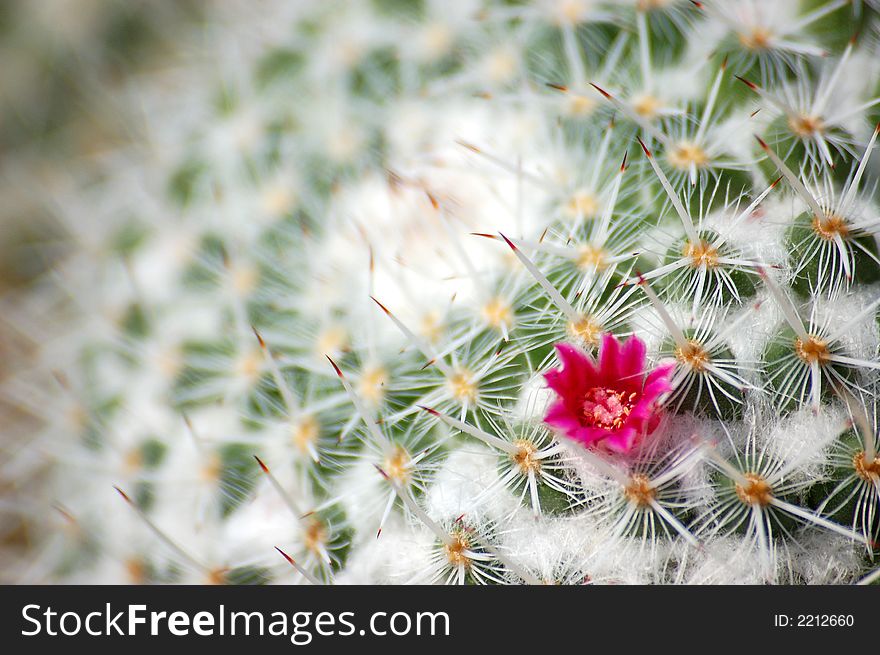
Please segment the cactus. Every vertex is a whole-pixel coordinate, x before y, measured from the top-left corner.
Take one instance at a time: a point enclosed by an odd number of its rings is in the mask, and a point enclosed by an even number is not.
[[[34,339],[38,361],[3,384],[3,397],[42,421],[27,445],[3,465],[22,479],[42,472],[46,484],[18,505],[36,537],[34,557],[21,579],[35,581],[283,583],[846,583],[876,580],[880,516],[877,391],[880,366],[880,224],[873,159],[880,124],[880,16],[872,3],[570,0],[373,2],[269,3],[263,16],[244,18],[228,7],[212,20],[207,54],[151,77],[134,78],[119,103],[136,139],[89,161],[87,170],[46,190],[72,244],[14,319]]]

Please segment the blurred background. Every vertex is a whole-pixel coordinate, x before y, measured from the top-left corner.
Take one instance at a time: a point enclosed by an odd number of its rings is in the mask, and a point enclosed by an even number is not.
[[[158,2],[147,0],[3,0],[0,4],[0,270],[0,385],[12,371],[27,367],[33,341],[20,324],[14,324],[7,318],[18,315],[23,305],[33,300],[32,287],[46,282],[40,276],[65,257],[71,232],[59,222],[46,196],[37,192],[42,185],[63,184],[66,179],[88,177],[93,161],[132,138],[129,127],[114,110],[116,98],[132,77],[161,69],[181,55],[181,45],[202,27],[206,3],[189,0]],[[0,584],[14,571],[32,536],[11,505],[23,501],[39,483],[39,473],[24,480],[0,466],[0,561]],[[2,452],[13,452],[31,430],[35,418],[0,398],[0,438],[3,442]]]

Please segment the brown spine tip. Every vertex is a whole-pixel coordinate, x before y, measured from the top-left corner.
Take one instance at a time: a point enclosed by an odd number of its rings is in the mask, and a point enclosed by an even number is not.
[[[722,71],[726,71],[728,64],[728,55],[725,55],[725,56],[721,64],[721,69]]]
[[[758,135],[754,135],[759,144],[765,151],[769,151],[769,147],[765,141],[759,136]]]
[[[57,503],[53,503],[52,508],[62,516],[65,520],[74,525],[78,524],[77,523],[76,518],[68,511],[63,507]]]
[[[434,416],[440,417],[441,415],[439,412],[434,409],[433,408],[421,405],[417,405],[419,408],[425,411]]]
[[[605,98],[609,99],[612,99],[612,96],[607,92],[592,82],[588,83],[605,97]]]
[[[385,314],[390,316],[391,312],[380,302],[375,298],[375,297],[371,296],[370,297],[382,310]]]
[[[70,391],[70,385],[69,380],[66,375],[62,371],[55,369],[51,370],[51,374],[58,384],[66,391]]]
[[[333,367],[337,375],[341,378],[345,377],[344,376],[341,370],[329,355],[325,355],[325,357],[326,357]]]
[[[620,168],[620,173],[623,173],[626,169],[627,167],[628,149],[624,154],[622,162]]]
[[[547,82],[546,85],[548,87],[561,92],[568,92],[568,87],[564,85]]]
[[[691,0],[692,5],[696,8],[701,10],[705,9],[703,3],[697,0]]]
[[[257,462],[264,473],[269,474],[269,470],[265,463],[256,455],[254,455],[254,458]]]
[[[475,153],[481,153],[480,149],[476,146],[468,142],[461,140],[456,140],[457,144]]]
[[[266,348],[266,344],[263,338],[260,333],[256,327],[252,325],[251,327],[258,341],[261,348],[265,350]]]
[[[379,465],[375,464],[374,465],[374,466],[379,473],[387,480],[389,480],[389,476],[388,475]]]
[[[122,489],[117,486],[113,485],[115,486],[113,487],[126,502],[132,505],[133,505],[133,501],[131,499]]]
[[[471,235],[490,239],[497,240],[497,238],[494,234],[484,233],[472,232]]]
[[[517,251],[518,249],[515,244],[502,233],[498,232],[501,237],[513,251]]]
[[[756,91],[759,88],[756,84],[738,75],[734,75],[735,78],[747,86],[751,89]]]
[[[439,203],[437,199],[431,192],[426,190],[425,192],[432,206],[435,210],[439,210]]]
[[[392,190],[397,190],[403,183],[403,179],[394,170],[390,169],[386,169],[386,176],[387,182],[389,186]]]
[[[875,127],[874,132],[875,134],[880,133],[880,123],[879,121]]]
[[[781,176],[777,177],[775,181],[770,185],[772,187],[770,188],[775,188],[776,185],[782,180],[784,176],[780,175]]]
[[[643,150],[644,154],[649,158],[653,157],[650,151],[640,137],[637,136],[637,140]]]
[[[282,555],[287,562],[293,566],[295,566],[295,561],[287,554],[282,550],[279,547],[275,546],[274,548]]]

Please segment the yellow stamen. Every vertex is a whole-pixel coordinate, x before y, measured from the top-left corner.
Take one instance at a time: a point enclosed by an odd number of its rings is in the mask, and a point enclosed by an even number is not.
[[[238,358],[235,364],[235,369],[239,377],[243,378],[248,382],[254,382],[261,373],[264,361],[264,357],[261,351],[254,350],[243,354]]]
[[[468,569],[471,565],[471,560],[466,552],[470,547],[470,539],[466,533],[459,531],[451,535],[452,539],[451,543],[444,545],[444,551],[448,561],[451,566],[456,567],[462,566]]]
[[[767,28],[762,26],[755,26],[749,33],[739,33],[738,37],[743,46],[750,50],[765,50],[769,49],[773,35],[771,31]]]
[[[694,341],[690,341],[683,347],[677,347],[675,351],[675,358],[695,371],[703,371],[710,358],[709,355],[702,345]]]
[[[576,262],[577,266],[583,270],[602,270],[607,268],[606,252],[602,248],[598,248],[588,244],[579,247]]]
[[[275,218],[285,216],[293,209],[295,197],[292,191],[288,186],[282,185],[277,185],[266,189],[263,193],[261,200],[261,204],[264,212],[270,216]]]
[[[815,336],[810,336],[806,342],[799,338],[795,339],[795,352],[800,359],[809,364],[817,363],[824,364],[830,360],[830,352],[825,341]]]
[[[568,201],[565,208],[567,215],[572,218],[582,217],[587,218],[593,218],[597,215],[599,206],[598,200],[590,191],[581,190],[575,192]]]
[[[313,516],[306,527],[303,538],[303,542],[306,549],[321,556],[327,541],[328,534],[325,524],[318,518]]]
[[[420,333],[431,343],[435,343],[439,341],[443,335],[444,329],[440,316],[435,312],[428,312],[421,317],[419,328]]]
[[[656,496],[656,491],[651,484],[648,478],[642,474],[634,474],[630,479],[630,483],[625,487],[624,491],[625,497],[640,507],[649,506]]]
[[[752,473],[748,473],[744,476],[748,483],[744,485],[737,483],[735,488],[738,498],[745,504],[755,506],[765,507],[770,504],[772,497],[772,490],[769,484],[759,475]]]
[[[797,116],[789,117],[788,123],[793,133],[802,138],[807,138],[824,131],[824,123],[820,117],[814,116],[801,115]]]
[[[863,480],[867,482],[876,483],[880,480],[880,458],[875,457],[869,464],[866,460],[866,454],[862,451],[855,455],[853,461],[853,466],[858,476]]]
[[[256,288],[259,278],[257,271],[253,267],[240,265],[235,267],[231,272],[231,279],[232,287],[236,294],[242,296],[248,295]]]
[[[577,320],[569,322],[567,329],[568,334],[573,338],[578,340],[588,345],[598,345],[602,331],[602,327],[594,320],[591,317],[583,316]]]
[[[216,483],[220,479],[223,468],[221,459],[218,454],[212,453],[207,460],[202,466],[199,471],[199,477],[203,482],[210,483]]]
[[[291,441],[301,453],[310,453],[310,447],[314,448],[314,446],[317,442],[320,434],[320,425],[315,417],[309,415],[305,415],[298,418],[291,426]]]
[[[662,102],[654,96],[649,94],[643,94],[635,98],[632,102],[633,109],[638,115],[648,119],[653,119],[657,116],[659,111],[662,107]]]
[[[330,326],[318,335],[316,342],[316,350],[319,355],[331,355],[340,353],[348,349],[349,339],[347,332],[340,326]]]
[[[388,373],[382,366],[376,366],[366,369],[362,374],[358,383],[359,394],[372,406],[376,407],[380,405],[384,399],[386,391],[386,386],[388,382]]]
[[[705,265],[708,268],[714,268],[719,266],[719,255],[717,249],[705,240],[701,240],[696,245],[690,241],[686,241],[682,250],[683,256],[690,258],[692,268],[698,268]]]
[[[481,315],[485,323],[489,326],[495,329],[510,328],[513,322],[513,311],[509,302],[503,298],[496,297],[489,300],[481,309]]]
[[[411,457],[407,450],[399,446],[395,446],[392,452],[384,458],[383,467],[383,471],[388,478],[396,482],[405,484],[409,482],[412,474],[411,461]]]
[[[815,234],[825,241],[834,241],[838,235],[843,238],[849,237],[850,229],[846,221],[843,217],[831,214],[821,218],[814,216],[812,223],[812,228]]]
[[[692,165],[698,168],[706,166],[709,162],[709,156],[701,147],[696,144],[689,142],[681,142],[672,146],[668,151],[667,158],[671,165],[680,170],[688,170]]]
[[[453,398],[460,403],[465,404],[474,405],[477,399],[478,393],[478,388],[476,382],[472,373],[465,369],[460,369],[453,374],[448,380],[448,386]]]
[[[514,445],[517,447],[517,451],[509,456],[523,475],[527,475],[531,473],[540,475],[541,469],[541,460],[536,458],[537,447],[533,442],[522,439],[514,441]]]
[[[571,116],[583,117],[589,115],[595,108],[598,103],[596,100],[580,95],[568,93],[565,97],[565,109],[567,114]]]

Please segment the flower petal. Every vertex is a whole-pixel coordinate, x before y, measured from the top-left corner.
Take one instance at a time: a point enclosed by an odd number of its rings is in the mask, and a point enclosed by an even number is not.
[[[569,436],[574,440],[585,445],[591,445],[600,443],[604,439],[608,437],[610,433],[608,431],[599,428],[584,426]]]
[[[635,428],[629,427],[625,427],[616,431],[603,440],[602,444],[610,450],[620,453],[626,453],[630,451],[635,443],[638,432]]]
[[[597,378],[598,374],[591,360],[579,349],[569,344],[561,343],[555,345],[562,368],[553,369],[544,374],[548,386],[564,398],[579,394],[586,388],[592,385],[591,381]]]
[[[627,423],[628,424],[632,421],[646,421],[654,411],[655,407],[654,399],[650,399],[644,397],[639,399],[637,403],[633,407],[629,415]]]
[[[564,401],[560,400],[552,405],[549,409],[544,419],[547,424],[560,430],[570,435],[581,427],[579,416],[571,411],[569,409]]]
[[[600,349],[599,373],[603,385],[612,387],[616,386],[620,378],[620,345],[615,336],[609,333],[604,333]]]
[[[671,377],[676,364],[667,364],[654,369],[646,378],[644,387],[642,393],[643,397],[650,400],[656,399],[661,394],[671,390]]]
[[[634,335],[631,335],[623,345],[621,352],[620,371],[621,378],[631,378],[640,377],[644,371],[646,348],[644,342]]]

